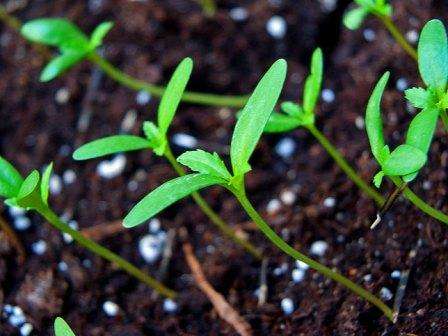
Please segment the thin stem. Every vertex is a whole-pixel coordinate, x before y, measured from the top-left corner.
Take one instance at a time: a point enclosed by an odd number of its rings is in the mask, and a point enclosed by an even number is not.
[[[444,109],[442,109],[440,113],[441,118],[444,126],[446,130],[447,132],[448,130],[448,118],[447,111]]]
[[[203,212],[211,221],[224,235],[228,237],[232,240],[237,244],[241,246],[248,252],[257,259],[262,260],[262,255],[258,249],[245,239],[242,239],[236,235],[234,231],[208,204],[197,191],[190,195]],[[184,176],[186,174],[184,168],[178,163],[171,150],[169,146],[167,146],[167,150],[165,152],[165,156],[170,163],[173,168],[180,176]]]
[[[314,125],[307,126],[307,128],[310,132],[319,142],[339,166],[356,185],[366,194],[371,198],[380,206],[384,205],[385,200],[383,196],[365,182],[356,172],[349,164],[344,158],[340,152],[330,142]]]
[[[448,225],[448,216],[442,212],[434,208],[429,205],[415,194],[409,187],[404,189],[403,193],[406,198],[418,208],[425,213],[434,218]],[[390,177],[390,178],[396,186],[400,186],[402,183],[401,179],[397,177]]]
[[[280,236],[276,234],[262,218],[254,208],[248,199],[244,191],[231,190],[237,198],[249,216],[256,224],[262,232],[266,235],[268,239],[284,252],[293,258],[302,261],[318,272],[331,279],[339,283],[377,307],[377,308],[381,310],[389,320],[393,321],[393,310],[378,298],[369,292],[342,275],[336,272],[322,264],[296,250],[284,241]]]
[[[123,85],[133,90],[142,90],[159,97],[163,95],[165,87],[161,86],[157,86],[134,78],[124,73],[99,55],[99,54],[95,52],[88,55],[88,59],[99,67],[111,78]],[[181,99],[186,102],[210,106],[217,106],[234,107],[238,108],[243,107],[247,100],[247,96],[231,96],[191,92],[186,91]]]
[[[418,60],[418,55],[416,50],[410,45],[389,16],[380,15],[376,15],[378,18],[385,26],[396,41],[408,54],[411,57],[416,61]]]
[[[42,204],[36,211],[40,213],[51,224],[57,229],[68,234],[78,243],[92,252],[115,264],[120,268],[152,288],[161,295],[169,298],[173,298],[177,296],[176,292],[168,288],[130,263],[106,248],[83,236],[80,232],[73,229],[65,223],[46,205]]]

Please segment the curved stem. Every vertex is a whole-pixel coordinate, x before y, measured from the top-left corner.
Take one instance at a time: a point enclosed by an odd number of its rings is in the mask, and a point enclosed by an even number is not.
[[[155,96],[162,96],[166,88],[162,86],[157,86],[134,78],[124,73],[95,52],[88,55],[88,59],[102,69],[108,76],[124,86],[134,90],[143,90]],[[186,102],[210,106],[217,106],[234,107],[238,108],[243,107],[247,100],[247,96],[229,96],[186,91],[181,99]]]
[[[249,253],[257,259],[260,260],[262,259],[262,254],[251,243],[246,240],[242,239],[237,236],[232,228],[223,220],[219,216],[208,204],[197,191],[191,194],[191,196],[203,212],[219,230],[237,244],[241,246]],[[183,176],[186,174],[182,166],[178,163],[173,154],[169,146],[168,145],[164,155],[167,159],[178,174],[178,175]]]
[[[443,109],[442,111],[441,109],[440,115],[444,126],[447,132],[448,130],[448,117],[447,113],[445,109]]]
[[[423,212],[436,219],[443,223],[448,225],[448,216],[442,212],[434,208],[429,205],[418,196],[408,187],[406,187],[403,192],[403,195],[412,203]],[[389,177],[393,182],[396,186],[400,186],[402,183],[401,179],[397,177]]]
[[[377,15],[376,15],[378,18],[385,26],[396,41],[408,54],[411,57],[416,61],[418,60],[418,55],[416,50],[410,45],[389,16]]]
[[[276,234],[262,218],[254,208],[248,199],[244,191],[231,190],[237,198],[240,203],[249,216],[272,243],[273,243],[280,249],[294,259],[302,261],[321,274],[339,283],[366,300],[380,309],[389,320],[393,321],[393,310],[378,298],[366,290],[356,284],[349,279],[320,263],[296,250],[284,241],[280,236]]]
[[[384,205],[385,200],[383,196],[364,181],[348,163],[341,154],[319,130],[313,125],[305,126],[310,132],[319,142],[338,165],[357,186],[366,194],[371,198],[380,206]]]
[[[169,298],[173,298],[177,296],[176,292],[168,288],[150,276],[146,274],[132,264],[106,248],[83,236],[80,232],[73,229],[59,218],[48,206],[42,204],[36,211],[44,217],[51,224],[57,229],[68,234],[79,244],[92,252],[113,263],[126,272],[152,288],[161,295]]]

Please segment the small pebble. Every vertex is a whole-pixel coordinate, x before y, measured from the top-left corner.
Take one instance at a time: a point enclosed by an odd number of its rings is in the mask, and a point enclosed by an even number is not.
[[[331,103],[335,101],[335,94],[333,90],[329,89],[323,89],[322,92],[322,97],[323,101],[327,103]]]
[[[136,110],[132,109],[128,111],[127,112],[121,123],[121,130],[126,133],[131,131],[134,126],[136,122],[137,117],[137,113]]]
[[[119,154],[109,161],[103,161],[98,164],[97,169],[97,173],[102,177],[107,179],[111,179],[116,177],[118,176],[124,171],[126,164],[127,161],[125,156],[121,154]]]
[[[150,220],[149,227],[149,231],[154,234],[159,232],[161,227],[161,223],[159,219],[155,218],[154,218]]]
[[[165,242],[155,235],[148,234],[141,238],[139,242],[138,248],[141,255],[146,262],[151,264],[155,262],[160,256],[162,252],[163,243]]]
[[[399,270],[395,270],[391,273],[391,277],[394,279],[399,279],[401,276],[401,272]]]
[[[9,313],[8,322],[13,326],[18,327],[22,325],[26,322],[26,319],[23,310],[18,306],[10,306],[9,304],[9,310],[8,308]],[[6,309],[3,310],[6,312]]]
[[[321,6],[323,11],[328,13],[336,9],[337,5],[337,0],[320,0]]]
[[[307,270],[309,267],[310,266],[302,261],[298,260],[295,261],[296,266],[298,269]]]
[[[241,7],[234,7],[236,8],[232,8],[229,13],[230,17],[235,21],[239,22],[247,20],[248,16],[248,12],[245,8]]]
[[[364,274],[363,280],[366,282],[371,282],[372,280],[372,275],[370,274],[366,274],[365,276]]]
[[[101,9],[104,4],[104,0],[89,0],[88,3],[88,7],[89,11],[95,13]]]
[[[31,226],[31,222],[29,218],[25,216],[19,216],[14,219],[14,226],[18,231],[22,231],[26,230]]]
[[[74,183],[76,180],[76,174],[73,170],[69,169],[63,173],[63,177],[62,177],[65,184],[68,185]]]
[[[329,208],[333,208],[336,204],[336,199],[333,197],[327,197],[324,201],[323,203],[325,207]]]
[[[165,312],[169,313],[173,313],[177,311],[178,307],[177,303],[171,299],[165,299],[163,304],[163,308]]]
[[[67,88],[61,88],[59,89],[58,89],[55,95],[55,99],[57,103],[61,105],[65,104],[69,101],[70,97],[70,94]]]
[[[293,269],[292,274],[292,278],[294,282],[294,283],[298,283],[302,282],[305,277],[306,271],[303,269]]]
[[[71,235],[67,233],[63,233],[63,237],[64,241],[68,244],[74,241]],[[74,230],[78,230],[79,228],[78,223],[74,220],[72,220],[68,222],[68,225]]]
[[[323,256],[328,248],[328,244],[324,241],[320,240],[322,241],[316,241],[312,243],[310,249],[310,253],[321,257]]]
[[[116,316],[118,314],[119,310],[119,306],[115,303],[111,301],[105,301],[103,304],[103,310],[106,314],[107,316],[112,317]]]
[[[417,31],[415,30],[411,30],[407,32],[406,33],[406,38],[410,43],[414,44],[418,41],[419,35]]]
[[[286,205],[293,205],[296,200],[296,195],[293,191],[289,190],[284,190],[280,195],[280,200]]]
[[[428,181],[424,181],[423,184],[423,189],[426,190],[430,190],[432,187],[432,182]]]
[[[363,117],[359,116],[355,118],[355,124],[358,129],[363,130],[365,126],[365,122]]]
[[[47,246],[46,242],[44,240],[40,240],[32,244],[32,250],[35,254],[39,255],[43,255],[46,252]]]
[[[129,191],[134,192],[138,189],[138,182],[134,180],[130,180],[127,186],[127,187]]]
[[[281,204],[279,200],[277,199],[273,199],[269,201],[267,205],[266,210],[269,213],[267,214],[271,214],[271,215],[276,213],[280,210],[281,206]]]
[[[53,174],[52,175],[50,178],[49,185],[50,193],[54,195],[58,195],[61,193],[62,189],[62,180],[58,175],[54,174]]]
[[[273,37],[277,39],[282,39],[285,35],[287,30],[287,26],[286,22],[283,17],[276,15],[274,16],[273,16],[267,21],[266,26],[267,32]]]
[[[276,276],[278,276],[282,275],[286,273],[288,269],[288,264],[286,263],[284,263],[277,267],[273,270],[273,274]]]
[[[283,298],[281,302],[281,307],[285,315],[289,315],[293,312],[295,308],[294,303],[291,298]]]
[[[198,143],[197,139],[194,137],[190,135],[183,133],[176,133],[172,138],[173,143],[177,145],[178,146],[186,148],[193,148],[197,147]]]
[[[27,322],[28,323],[24,323],[20,328],[20,332],[21,336],[29,336],[33,330],[33,326],[31,324]]]
[[[136,96],[136,101],[138,105],[145,105],[149,103],[151,99],[151,94],[145,91],[142,90],[138,92]]]
[[[92,266],[92,261],[88,259],[84,259],[82,262],[83,266],[86,268],[91,268]]]
[[[284,138],[282,138],[277,144],[275,147],[275,150],[278,155],[284,159],[288,159],[289,158],[293,155],[296,149],[296,144],[294,140],[288,137]]]
[[[380,297],[386,301],[387,301],[391,300],[393,296],[392,292],[386,287],[382,287],[380,291]]]
[[[363,35],[366,41],[370,42],[375,40],[376,36],[376,33],[371,29],[366,29],[363,31]]]
[[[409,87],[408,81],[404,78],[399,78],[396,83],[396,87],[398,90],[403,92],[404,91]]]
[[[62,261],[58,263],[58,267],[59,271],[64,272],[66,272],[68,270],[68,266],[66,262]]]

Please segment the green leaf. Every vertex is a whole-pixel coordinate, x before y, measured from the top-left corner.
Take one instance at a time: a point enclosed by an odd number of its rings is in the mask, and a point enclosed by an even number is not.
[[[177,161],[182,164],[189,167],[192,170],[200,173],[207,174],[227,180],[231,180],[231,175],[228,170],[224,163],[217,153],[212,154],[201,150],[187,151],[177,158]]]
[[[406,144],[410,145],[419,149],[424,153],[428,153],[434,134],[436,127],[439,115],[439,111],[436,107],[432,106],[424,109],[413,118],[408,129],[406,137]]]
[[[23,179],[18,171],[6,160],[0,156],[0,196],[8,198],[15,197],[18,193],[23,182]]]
[[[290,101],[286,101],[286,102],[281,103],[281,110],[287,114],[292,117],[302,117],[304,113],[304,112],[301,106],[295,103]]]
[[[42,200],[44,204],[48,205],[49,189],[49,183],[53,168],[53,163],[50,163],[46,168],[43,173],[42,176],[40,188],[41,196]]]
[[[152,122],[144,121],[143,127],[144,133],[149,142],[151,147],[158,156],[160,156],[164,155],[168,142],[166,136],[163,136],[160,132],[157,126]]]
[[[370,98],[366,110],[366,116],[365,120],[366,124],[366,128],[372,152],[377,161],[382,164],[380,152],[385,145],[381,115],[381,111],[380,107],[381,101],[382,96],[389,78],[389,72],[386,72],[381,78],[376,85]]]
[[[117,153],[137,150],[150,148],[150,142],[143,138],[135,136],[129,135],[119,135],[115,136],[112,136],[99,139],[86,144],[77,149],[73,154],[73,158],[76,160],[86,160],[100,157],[108,155]]]
[[[206,174],[191,174],[176,178],[167,182],[166,182],[151,192],[146,196],[136,205],[135,205],[124,219],[123,225],[128,228],[134,227],[148,220],[163,210],[177,201],[200,189],[213,185],[226,183],[226,181],[222,179]]]
[[[368,11],[363,7],[359,7],[350,10],[346,12],[343,18],[343,22],[346,27],[351,30],[357,30],[362,24],[365,18],[368,14]]]
[[[39,185],[40,176],[38,171],[37,170],[33,170],[25,179],[20,188],[19,192],[16,197],[17,200],[21,200],[32,194],[38,187]]]
[[[359,6],[367,8],[370,8],[375,6],[375,1],[373,0],[354,0]]]
[[[79,62],[85,57],[85,53],[72,51],[74,52],[66,52],[61,55],[54,58],[49,62],[41,73],[39,80],[42,82],[47,82],[52,80]]]
[[[419,87],[416,87],[405,90],[405,96],[406,98],[412,105],[413,106],[417,108],[425,108],[431,101],[431,93],[428,91],[422,88]]]
[[[374,185],[378,188],[380,188],[384,175],[384,172],[382,171],[380,171],[374,176],[373,181]]]
[[[191,58],[185,58],[178,66],[174,72],[170,80],[162,97],[158,110],[158,128],[162,136],[166,136],[168,128],[174,116],[180,102],[185,89],[190,77],[193,67],[193,62]]]
[[[21,27],[21,32],[24,37],[31,41],[39,43],[58,47],[64,50],[71,49],[69,50],[80,52],[89,52],[89,42],[85,34],[75,25],[66,19],[60,18],[42,18],[28,22]]]
[[[104,22],[102,23],[96,27],[92,33],[90,40],[90,46],[93,50],[94,49],[100,46],[103,42],[103,40],[106,34],[111,30],[113,26],[113,22]]]
[[[441,91],[444,91],[447,83],[448,71],[448,45],[446,32],[443,23],[439,20],[430,20],[424,27],[420,35],[418,47],[418,63],[421,76],[423,80],[428,87],[433,87]]]
[[[409,174],[416,172],[423,167],[427,159],[427,155],[419,149],[415,147],[405,144],[404,144],[397,147],[390,155],[389,159],[382,165],[382,169],[386,175],[391,176],[401,176]]]
[[[270,117],[265,127],[264,132],[267,133],[280,133],[290,131],[297,128],[301,126],[302,124],[301,120],[295,117],[292,117],[288,115],[282,114],[275,112],[273,112]]]
[[[314,52],[312,56],[311,67],[311,73],[306,80],[304,88],[303,104],[303,108],[306,114],[314,114],[314,110],[320,93],[322,81],[323,73],[323,59],[322,50],[318,47]]]
[[[279,97],[285,80],[287,65],[285,60],[281,59],[273,64],[260,81],[243,109],[235,127],[231,142],[231,153],[230,153],[233,172],[234,176],[242,176],[251,169],[248,162],[258,142]]]
[[[75,336],[74,332],[72,330],[69,326],[62,318],[58,317],[57,317],[54,322],[55,336]]]

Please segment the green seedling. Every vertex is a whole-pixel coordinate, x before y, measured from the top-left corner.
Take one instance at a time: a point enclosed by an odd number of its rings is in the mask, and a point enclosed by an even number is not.
[[[147,121],[143,124],[143,130],[146,138],[130,135],[119,135],[102,138],[86,144],[81,147],[74,152],[73,157],[76,160],[84,160],[91,159],[122,152],[126,152],[140,150],[152,150],[156,155],[165,157],[170,163],[175,171],[181,176],[185,175],[185,170],[176,161],[169,146],[168,135],[168,130],[180,103],[183,94],[191,74],[193,66],[193,61],[189,58],[185,58],[176,69],[161,100],[157,113],[157,124]],[[226,224],[212,209],[200,195],[199,193],[193,193],[192,196],[201,209],[218,228],[227,236],[257,258],[261,258],[261,255],[253,245],[237,236],[231,227]]]
[[[196,0],[196,1],[202,8],[202,10],[205,16],[209,17],[213,17],[215,15],[217,8],[215,1],[216,0]]]
[[[47,82],[59,76],[75,65],[84,60],[88,60],[104,71],[109,77],[123,85],[133,90],[142,90],[160,98],[165,91],[165,87],[154,85],[134,78],[125,74],[111,64],[95,50],[101,46],[105,36],[114,25],[110,22],[106,22],[99,25],[93,32],[90,38],[85,34],[74,24],[67,19],[59,18],[40,18],[25,23],[21,28],[21,34],[30,41],[49,46],[58,48],[61,54],[53,59],[43,70],[40,77],[41,81]],[[247,96],[226,96],[194,92],[184,92],[182,96],[182,101],[198,104],[216,106],[228,106],[241,107],[247,100]],[[3,6],[0,5],[0,13],[6,22],[15,29],[19,28],[21,23],[7,14]],[[210,8],[212,2],[204,1],[204,5]],[[14,24],[10,23],[14,20]]]
[[[115,264],[128,273],[146,284],[162,295],[171,298],[175,297],[176,293],[148,275],[144,273],[136,267],[104,247],[85,237],[79,232],[73,229],[66,223],[59,218],[51,209],[48,204],[49,188],[49,182],[52,171],[52,164],[48,165],[41,176],[37,170],[32,171],[25,179],[20,174],[10,163],[0,156],[0,197],[6,198],[5,203],[10,206],[20,207],[28,211],[34,211],[38,213],[57,229],[62,232],[68,234],[78,243],[88,249],[92,252]]]
[[[54,326],[55,336],[76,336],[73,331],[67,323],[62,318],[58,317],[57,317],[54,322]]]
[[[215,153],[210,153],[200,150],[184,152],[177,160],[195,172],[166,182],[151,192],[132,208],[123,221],[124,227],[131,228],[143,223],[177,201],[200,189],[216,185],[224,187],[234,195],[249,216],[257,225],[267,238],[281,250],[292,257],[305,263],[319,272],[343,285],[379,308],[389,319],[393,318],[392,310],[379,299],[347,278],[294,249],[272,230],[255,209],[247,197],[245,187],[245,176],[251,169],[249,162],[252,155],[279,97],[286,75],[286,62],[282,60],[277,60],[261,79],[242,111],[235,127],[231,142],[230,152],[231,172],[227,167],[222,159]]]

